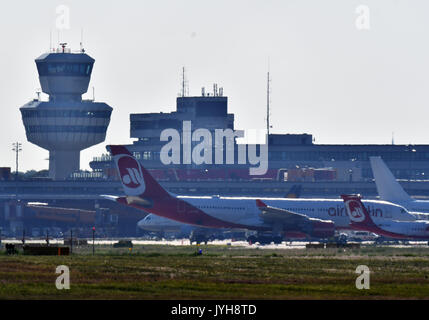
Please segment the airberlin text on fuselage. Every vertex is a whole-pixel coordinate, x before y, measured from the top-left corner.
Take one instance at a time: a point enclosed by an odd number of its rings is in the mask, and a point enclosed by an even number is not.
[[[347,217],[347,213],[345,207],[343,206],[338,205],[335,207],[329,207],[328,210],[328,215],[332,217]],[[371,216],[376,217],[383,217],[383,213],[382,209],[371,207],[373,206],[366,206],[367,210]]]

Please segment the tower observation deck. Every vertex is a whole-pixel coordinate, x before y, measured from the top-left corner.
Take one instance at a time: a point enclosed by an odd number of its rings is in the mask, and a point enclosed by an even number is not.
[[[111,116],[112,108],[105,103],[88,100],[82,100],[82,94],[87,92],[93,67],[95,60],[82,51],[78,53],[72,53],[64,46],[55,52],[46,53],[35,59],[42,91],[49,95],[49,101],[43,101],[36,99],[29,102],[20,108],[23,122],[26,132],[27,140],[49,151],[49,176],[56,180],[66,179],[73,172],[80,169],[80,151],[104,141]]]

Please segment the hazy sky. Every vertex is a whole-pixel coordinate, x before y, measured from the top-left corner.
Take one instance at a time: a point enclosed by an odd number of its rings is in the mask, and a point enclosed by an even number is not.
[[[269,60],[272,83],[272,133],[312,133],[317,143],[330,144],[390,144],[393,131],[396,144],[429,144],[428,128],[429,86],[429,2],[425,0],[371,0],[363,1],[341,0],[259,0],[198,0],[108,1],[104,0],[64,1],[2,1],[0,5],[0,105],[2,112],[0,131],[0,166],[15,166],[11,144],[15,141],[23,142],[20,170],[48,168],[48,152],[26,141],[19,107],[36,97],[36,89],[40,87],[34,59],[49,49],[50,29],[57,44],[56,9],[60,4],[70,7],[70,29],[60,33],[61,40],[69,43],[73,49],[78,49],[82,27],[84,31],[84,45],[89,55],[96,59],[90,86],[95,86],[96,100],[106,102],[114,108],[105,142],[81,152],[81,167],[86,169],[91,158],[104,152],[107,143],[132,143],[129,134],[129,113],[174,111],[176,96],[180,89],[180,74],[182,66],[186,66],[190,95],[200,95],[202,85],[211,90],[215,81],[229,98],[229,113],[235,113],[237,129],[260,129],[265,127],[266,97],[266,75]],[[363,16],[355,11],[361,4],[369,8],[370,30],[358,30],[356,20]]]

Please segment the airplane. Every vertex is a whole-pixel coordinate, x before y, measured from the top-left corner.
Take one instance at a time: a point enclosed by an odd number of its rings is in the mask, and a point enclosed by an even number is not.
[[[170,233],[176,234],[180,237],[189,237],[191,242],[195,241],[200,242],[206,242],[209,238],[214,236],[222,238],[218,229],[214,229],[200,228],[152,214],[149,214],[137,223],[137,226],[144,231],[153,232],[161,236]],[[299,198],[301,195],[302,185],[293,185],[284,197],[289,198]],[[229,232],[226,229],[221,232]]]
[[[388,201],[403,206],[420,220],[429,220],[429,214],[424,214],[429,212],[429,200],[417,200],[410,197],[395,178],[381,157],[377,156],[378,157],[369,157],[377,189],[381,200]]]
[[[375,223],[371,216],[363,204],[360,195],[342,195],[343,202],[344,201],[347,213],[350,218],[350,227],[355,230],[369,231],[388,238],[407,240],[429,240],[429,222],[425,221],[407,221],[387,220],[382,223]]]
[[[334,236],[336,229],[349,228],[349,220],[342,199],[299,199],[203,196],[181,196],[175,195],[165,190],[133,156],[123,145],[111,145],[106,147],[111,153],[116,164],[119,175],[126,197],[103,196],[113,201],[170,219],[199,227],[256,231],[260,239],[268,234],[278,241],[280,235],[286,238],[291,236],[309,239],[325,239]],[[373,200],[364,200],[375,220],[385,221],[390,219],[403,220],[416,220],[403,207],[383,201]]]

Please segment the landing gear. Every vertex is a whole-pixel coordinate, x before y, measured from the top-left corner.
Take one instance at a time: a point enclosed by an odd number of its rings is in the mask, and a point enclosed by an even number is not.
[[[198,244],[205,243],[207,246],[208,240],[208,239],[204,234],[196,233],[192,232],[189,239],[191,245],[194,241],[195,242]]]
[[[384,238],[381,236],[377,238],[374,242],[374,244],[379,245],[381,245],[384,241],[385,243],[385,238]]]
[[[346,245],[348,240],[348,236],[346,234],[342,233],[337,236],[339,237],[335,237],[335,242],[339,245]]]
[[[272,243],[277,244],[281,244],[283,239],[282,236],[275,236],[267,234],[263,234],[261,235],[255,235],[249,236],[247,240],[249,244],[259,243],[261,245],[267,245]]]
[[[281,236],[274,236],[273,239],[274,244],[281,244],[283,239]]]

